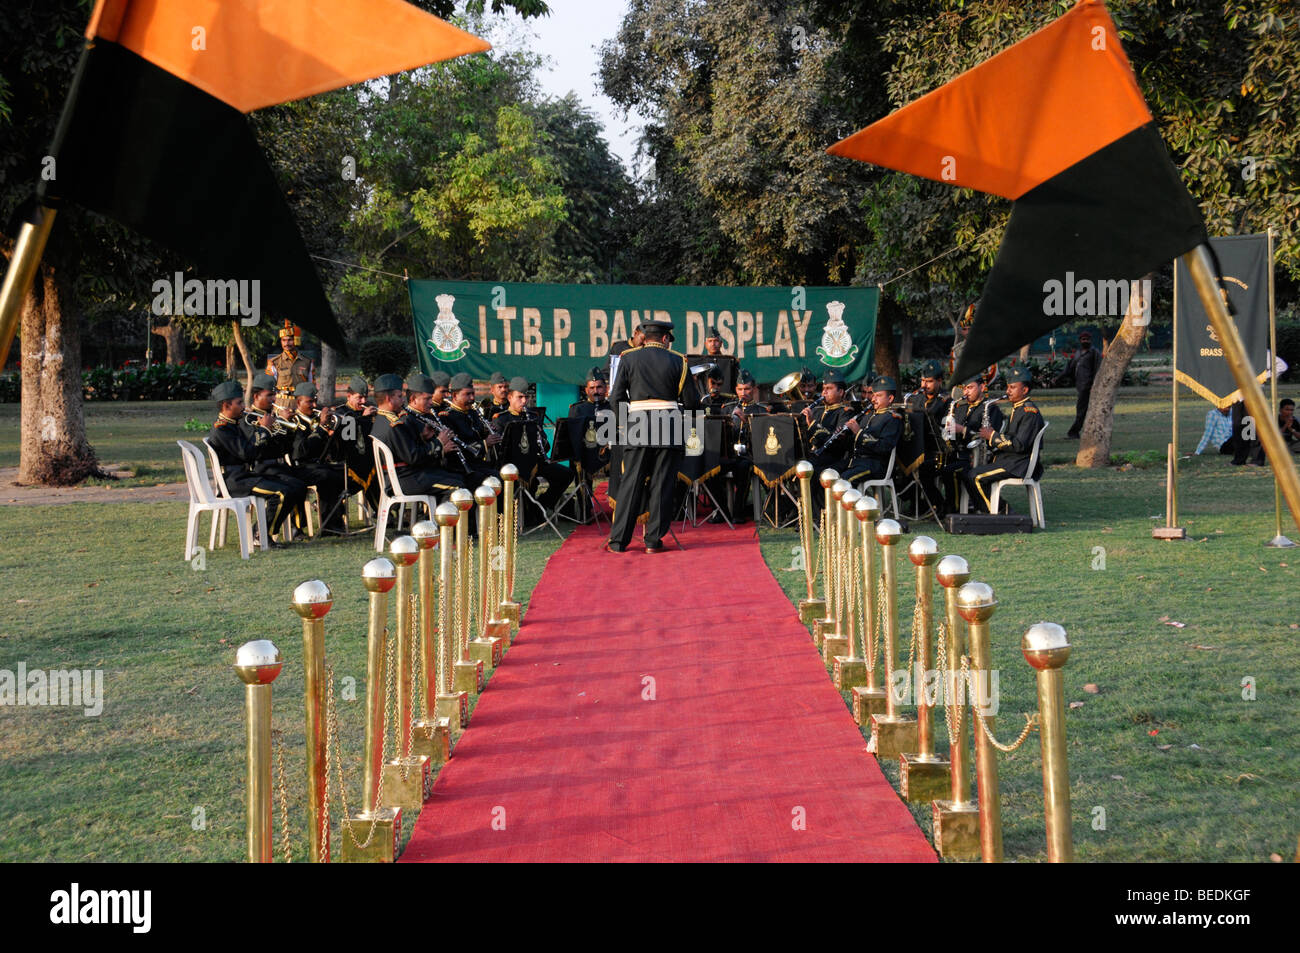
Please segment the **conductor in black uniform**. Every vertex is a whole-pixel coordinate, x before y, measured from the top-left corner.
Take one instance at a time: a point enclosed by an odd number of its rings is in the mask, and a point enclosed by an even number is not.
[[[671,524],[674,492],[684,451],[684,437],[679,405],[686,410],[698,410],[698,392],[690,382],[687,356],[669,349],[664,338],[672,333],[672,322],[650,321],[643,324],[644,345],[623,351],[610,400],[614,408],[626,402],[628,425],[621,456],[623,471],[612,530],[605,548],[612,552],[624,552],[629,544],[647,492],[645,481],[649,479],[649,519],[645,529],[646,552],[662,552],[662,539]]]

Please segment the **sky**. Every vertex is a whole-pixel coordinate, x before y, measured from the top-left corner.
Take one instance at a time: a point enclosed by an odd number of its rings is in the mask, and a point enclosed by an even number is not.
[[[605,128],[605,137],[613,153],[620,158],[630,174],[634,174],[633,160],[641,124],[634,113],[624,120],[619,117],[621,110],[598,91],[598,48],[604,40],[614,39],[626,9],[626,0],[547,0],[551,10],[550,16],[531,19],[512,30],[512,39],[498,38],[515,44],[530,32],[535,38],[530,45],[533,51],[549,58],[549,68],[542,71],[538,78],[544,92],[559,99],[571,91],[575,92],[582,103],[594,112]],[[511,16],[512,26],[520,23],[518,16]]]

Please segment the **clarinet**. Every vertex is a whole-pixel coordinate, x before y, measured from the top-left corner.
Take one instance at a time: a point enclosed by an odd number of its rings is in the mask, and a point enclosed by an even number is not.
[[[532,408],[525,408],[526,419],[538,424],[539,435],[543,451],[543,457],[550,460],[551,454],[551,447],[548,439],[545,433],[545,416],[538,414],[536,410]]]
[[[433,427],[435,431],[435,438],[440,437],[441,433],[446,433],[450,436],[453,443],[453,451],[456,455],[464,472],[468,475],[471,471],[466,457],[464,444],[450,427],[433,415],[428,415],[408,409],[407,412],[423,423]]]
[[[499,432],[487,418],[480,404],[475,400],[472,405],[484,428],[487,430],[488,434],[497,435]],[[498,446],[488,447],[485,441],[484,446],[484,454],[485,460],[489,463],[495,463],[498,456]]]

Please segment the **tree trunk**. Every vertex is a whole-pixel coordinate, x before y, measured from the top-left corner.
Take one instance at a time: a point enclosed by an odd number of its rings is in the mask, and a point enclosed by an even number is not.
[[[244,397],[246,404],[251,403],[252,381],[254,372],[248,348],[241,331],[240,322],[237,320],[232,322],[233,334],[235,345],[238,349],[245,371],[245,392]],[[236,379],[233,372],[231,378]]]
[[[160,326],[152,328],[152,333],[159,335],[164,339],[166,346],[165,364],[176,365],[183,364],[186,358],[186,347],[184,331],[173,317],[166,326]]]
[[[892,299],[882,297],[879,304],[875,334],[875,349],[874,362],[876,374],[891,376],[897,379],[899,370],[898,356],[895,349],[893,337],[894,322],[896,315],[901,309]]]
[[[321,341],[321,360],[316,372],[316,383],[318,390],[318,397],[322,405],[333,403],[335,398],[337,363],[337,352],[328,343]]]
[[[1144,316],[1140,282],[1133,282],[1130,287],[1129,307],[1115,338],[1105,350],[1105,356],[1094,379],[1088,410],[1082,430],[1079,450],[1076,457],[1076,466],[1098,469],[1109,465],[1115,402],[1118,388],[1131,359],[1141,345],[1148,328],[1149,319]]]
[[[1027,364],[1030,358],[1030,344],[1026,344],[1020,349],[1019,356],[1019,364],[1022,365]]]
[[[236,376],[235,361],[235,355],[236,351],[234,343],[225,346],[225,354],[224,367],[228,378],[233,380]]]
[[[909,317],[904,317],[902,321],[901,338],[898,356],[899,365],[905,366],[911,363],[913,359],[913,345],[914,321]]]
[[[24,304],[21,333],[21,406],[19,484],[72,486],[93,475],[102,477],[95,452],[86,439],[83,411],[80,332],[77,320],[62,309],[63,296],[52,268],[42,265]]]

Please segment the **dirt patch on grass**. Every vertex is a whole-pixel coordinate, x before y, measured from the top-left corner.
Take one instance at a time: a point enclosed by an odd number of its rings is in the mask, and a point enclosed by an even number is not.
[[[166,483],[149,486],[129,486],[123,487],[96,485],[90,486],[56,487],[17,485],[18,467],[0,468],[0,505],[39,505],[94,502],[107,503],[132,502],[188,502],[189,496],[185,483]],[[112,470],[115,465],[108,465],[105,469]]]

